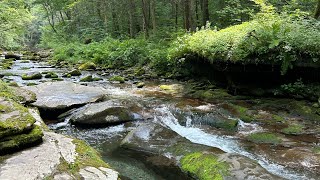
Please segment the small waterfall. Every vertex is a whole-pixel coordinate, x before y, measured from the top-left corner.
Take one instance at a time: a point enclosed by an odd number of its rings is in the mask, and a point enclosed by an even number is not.
[[[167,127],[171,129],[180,135],[186,138],[192,142],[218,148],[228,153],[235,153],[249,158],[256,161],[264,168],[268,171],[283,178],[288,179],[296,179],[303,180],[308,178],[303,175],[297,174],[286,169],[284,166],[270,162],[264,157],[255,155],[246,151],[242,148],[240,146],[235,139],[229,136],[220,136],[212,134],[208,134],[199,128],[193,127],[190,125],[192,120],[191,118],[187,119],[186,127],[180,125],[178,121],[171,112],[169,108],[165,106],[161,106],[163,107],[156,108],[156,114],[154,118],[156,121]],[[247,125],[243,122],[240,122],[240,127],[242,126],[244,129]]]

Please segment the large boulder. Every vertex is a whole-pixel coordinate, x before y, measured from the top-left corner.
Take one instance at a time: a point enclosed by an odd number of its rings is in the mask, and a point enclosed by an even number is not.
[[[42,129],[44,135],[42,144],[11,155],[7,157],[1,157],[0,166],[0,180],[41,179],[55,179],[59,180],[64,179],[68,179],[72,180],[79,179],[89,180],[93,179],[98,180],[118,180],[118,172],[113,170],[102,160],[97,152],[92,148],[88,146],[82,141],[74,139],[48,131],[47,128],[36,110],[30,109],[29,112],[36,120],[36,124]]]
[[[0,155],[11,153],[36,144],[42,142],[42,137],[43,135],[41,131],[38,126],[34,125],[35,121],[32,115],[28,112],[28,110],[18,103],[17,103],[12,100],[7,99],[3,97],[0,97],[0,151]]]
[[[241,155],[224,152],[220,149],[190,142],[190,141],[171,130],[159,124],[151,122],[148,122],[140,125],[126,136],[121,143],[122,148],[138,151],[142,156],[146,156],[145,160],[149,167],[162,168],[170,168],[159,162],[168,162],[170,159],[172,163],[166,163],[172,170],[172,166],[179,167],[183,171],[191,175],[196,179],[211,179],[216,176],[203,177],[201,174],[206,171],[208,172],[212,170],[211,165],[225,164],[227,166],[223,166],[225,173],[212,175],[222,176],[225,179],[255,179],[259,180],[266,179],[283,179],[270,173],[253,160]],[[219,166],[217,166],[217,171],[219,171]],[[207,158],[208,155],[211,158]]]
[[[129,111],[127,107],[123,106],[120,102],[113,100],[109,100],[109,101],[93,104],[89,104],[82,108],[74,114],[71,118],[71,122],[76,123],[74,124],[91,125],[103,125],[116,124],[120,123],[134,120],[134,118],[133,114]]]
[[[52,111],[57,110],[64,110],[76,105],[84,105],[88,103],[92,103],[104,99],[105,95],[105,89],[99,87],[95,87],[85,86],[77,84],[70,82],[49,82],[34,86],[25,87],[25,88],[35,93],[37,97],[37,101],[31,104],[34,106],[39,108],[39,109]]]

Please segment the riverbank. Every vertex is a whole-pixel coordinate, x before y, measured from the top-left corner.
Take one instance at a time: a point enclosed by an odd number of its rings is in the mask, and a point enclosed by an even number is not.
[[[48,126],[56,132],[84,140],[101,152],[103,159],[120,172],[122,178],[126,179],[144,177],[150,179],[169,179],[178,173],[181,178],[204,177],[201,172],[194,169],[207,169],[200,162],[205,160],[224,169],[226,162],[228,167],[228,172],[217,169],[209,177],[233,177],[237,179],[250,178],[260,179],[262,176],[307,179],[318,177],[318,166],[309,166],[319,164],[318,142],[319,126],[317,111],[319,108],[313,106],[314,103],[303,100],[281,99],[234,95],[214,84],[208,86],[206,81],[175,80],[164,78],[159,79],[147,77],[148,69],[143,75],[130,77],[123,70],[105,69],[91,63],[85,65],[64,63],[52,65],[45,61],[35,61],[15,60],[10,69],[5,70],[4,80],[32,91],[37,94],[38,100],[30,105],[38,107]],[[22,79],[22,75],[30,73],[41,74],[41,78],[31,79]],[[90,75],[93,81],[80,81]],[[116,113],[110,114],[110,109],[117,110]],[[96,114],[85,114],[94,110]],[[253,169],[247,168],[246,164],[250,164]],[[92,117],[99,120],[92,122]],[[93,91],[105,95],[94,94]],[[138,86],[138,81],[143,83]],[[84,103],[84,99],[89,100]],[[240,163],[240,167],[235,165]],[[193,164],[198,166],[189,166]]]

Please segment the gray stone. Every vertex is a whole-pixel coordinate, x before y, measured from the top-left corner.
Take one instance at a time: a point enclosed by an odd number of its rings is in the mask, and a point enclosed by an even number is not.
[[[80,173],[82,179],[93,180],[117,180],[118,178],[118,173],[115,171],[111,169],[105,168],[100,167],[99,169],[94,167],[86,167],[82,169],[81,169],[79,173]]]
[[[70,107],[74,105],[83,105],[89,103],[95,102],[103,99],[105,94],[105,90],[100,87],[93,87],[80,85],[70,82],[49,82],[34,86],[24,87],[33,92],[37,95],[37,101],[31,104],[41,109],[51,110],[64,109]]]
[[[71,122],[78,124],[94,125],[101,124],[109,124],[125,122],[134,120],[134,118],[132,114],[125,106],[122,106],[120,102],[113,100],[109,100],[109,101],[93,104],[89,104],[84,107],[76,113],[71,117]]]

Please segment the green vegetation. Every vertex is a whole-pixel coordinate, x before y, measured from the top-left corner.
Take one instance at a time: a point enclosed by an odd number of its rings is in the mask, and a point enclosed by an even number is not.
[[[30,73],[28,74],[24,74],[20,77],[24,80],[30,80],[41,79],[42,77],[43,76],[39,73]]]
[[[297,124],[294,124],[290,125],[286,128],[282,129],[282,131],[284,134],[293,135],[298,135],[302,133],[303,133],[303,128],[305,128],[301,125]]]
[[[113,76],[109,78],[109,81],[114,82],[124,83],[125,81],[125,79],[123,77],[119,76]]]
[[[276,135],[271,133],[252,133],[254,134],[250,134],[247,138],[247,140],[248,140],[252,142],[260,144],[260,143],[263,144],[271,144],[276,145],[280,143],[281,143],[282,140]]]
[[[180,160],[181,165],[183,170],[189,173],[197,179],[204,180],[220,180],[224,179],[224,177],[228,175],[228,170],[229,168],[227,163],[218,161],[217,157],[212,154],[206,154],[201,152],[197,152],[195,153],[189,154],[184,157]]]
[[[78,154],[75,164],[80,168],[87,167],[85,166],[100,167],[104,167],[108,168],[109,166],[107,163],[102,160],[100,155],[96,150],[89,146],[84,142],[80,140],[73,140],[73,142],[76,146],[76,151]]]
[[[220,31],[208,29],[204,29],[193,34],[186,35],[178,39],[175,43],[169,55],[173,58],[177,59],[193,55],[205,58],[212,63],[222,61],[239,62],[247,64],[251,63],[258,64],[262,63],[271,64],[280,64],[282,74],[285,74],[289,68],[292,68],[295,62],[307,61],[309,63],[319,65],[320,43],[314,39],[320,39],[320,24],[314,20],[305,20],[293,18],[286,15],[264,14],[254,20],[220,30]]]

